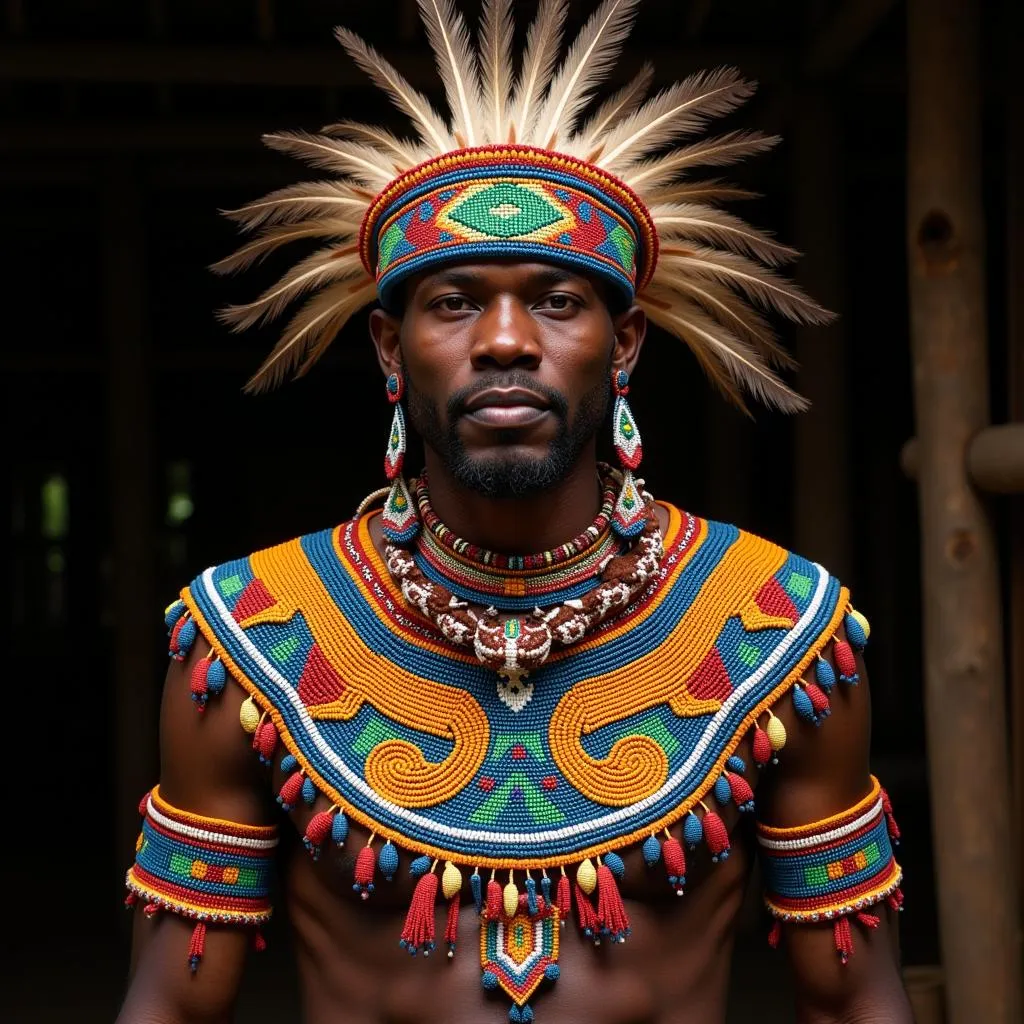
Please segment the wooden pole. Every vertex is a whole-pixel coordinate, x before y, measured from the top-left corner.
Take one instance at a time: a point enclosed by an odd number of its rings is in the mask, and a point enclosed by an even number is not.
[[[923,592],[925,691],[940,929],[950,1024],[1020,1024],[1021,1012],[1015,869],[1011,860],[1010,797],[999,584],[992,527],[966,475],[965,454],[969,440],[989,419],[983,223],[980,174],[979,10],[975,0],[908,0],[908,235],[912,347],[919,462]]]
[[[114,615],[114,656],[111,712],[114,717],[115,777],[113,791],[116,802],[115,863],[120,866],[131,857],[138,828],[137,805],[141,793],[155,781],[159,680],[154,678],[154,645],[159,642],[158,607],[152,588],[156,565],[155,539],[152,523],[152,443],[146,333],[143,206],[139,183],[129,162],[112,162],[103,178],[103,313],[107,367],[107,438],[112,566],[112,604]]]

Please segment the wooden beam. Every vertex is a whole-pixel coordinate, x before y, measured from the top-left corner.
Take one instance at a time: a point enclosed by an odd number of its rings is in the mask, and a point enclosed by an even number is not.
[[[998,565],[992,525],[966,474],[965,459],[954,457],[989,423],[984,225],[981,198],[980,9],[972,0],[908,0],[908,161],[907,200],[911,327],[916,429],[920,447],[919,482],[924,639],[925,698],[940,934],[950,1024],[1017,1024],[1021,1019],[1021,974],[1015,869],[1012,862],[1005,684]]]
[[[263,46],[207,46],[108,42],[0,44],[0,81],[77,81],[123,83],[173,83],[356,88],[368,88],[368,79],[338,46],[301,48],[275,47],[271,56]],[[676,79],[692,71],[722,64],[734,64],[762,82],[782,81],[786,73],[786,55],[780,51],[762,47],[710,46],[686,49],[683,53],[671,48],[626,55],[608,81],[621,82],[636,72],[644,58],[654,61],[661,80]],[[386,54],[416,88],[439,91],[440,85],[432,57],[421,49]]]
[[[965,467],[971,482],[976,488],[987,493],[1007,495],[1024,495],[1024,421],[985,428],[971,438],[967,444],[965,454]],[[904,444],[899,458],[905,474],[912,479],[917,479],[920,465],[920,445],[917,438],[912,438]]]
[[[854,54],[865,42],[895,5],[895,0],[842,0],[832,16],[824,25],[810,43],[804,61],[803,70],[805,75],[812,78],[821,77],[834,74],[843,68]]]

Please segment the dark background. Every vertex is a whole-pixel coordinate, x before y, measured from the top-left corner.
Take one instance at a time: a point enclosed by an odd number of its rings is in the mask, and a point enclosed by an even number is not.
[[[6,463],[0,493],[10,530],[0,608],[7,650],[9,865],[5,873],[6,963],[16,1020],[111,1021],[116,1011],[126,963],[127,919],[119,910],[121,873],[131,857],[136,799],[156,773],[156,706],[164,669],[160,609],[203,567],[348,517],[363,494],[378,487],[390,414],[361,315],[346,328],[316,373],[269,396],[243,397],[241,387],[276,338],[272,331],[233,337],[213,319],[217,306],[253,297],[284,264],[273,260],[239,280],[217,279],[204,268],[235,246],[233,227],[216,213],[315,172],[260,148],[262,130],[311,129],[343,116],[404,128],[331,38],[337,22],[359,31],[437,100],[441,100],[413,3],[402,0],[6,0],[0,15],[0,179],[3,183],[2,406]],[[900,857],[908,873],[902,945],[910,965],[938,961],[923,721],[916,491],[900,472],[899,449],[913,434],[905,244],[906,12],[898,1],[645,0],[615,84],[650,57],[662,85],[697,69],[731,62],[762,84],[756,98],[721,127],[759,127],[786,137],[773,153],[720,175],[765,194],[737,211],[808,252],[796,273],[815,295],[842,315],[837,326],[789,334],[804,369],[794,382],[816,405],[799,421],[761,412],[753,422],[732,411],[706,386],[683,344],[654,332],[632,385],[631,402],[645,439],[644,475],[654,493],[707,517],[728,519],[821,561],[843,578],[874,627],[869,656],[875,705],[874,767],[892,791],[906,836]],[[1006,88],[1014,73],[1009,1],[983,3],[984,143],[993,418],[1006,419]],[[242,1020],[296,1020],[285,925],[279,923],[246,991]],[[756,991],[762,1014],[779,986],[781,960],[764,955],[761,922],[749,914],[736,965],[737,990]],[[592,5],[573,3],[569,30],[575,32]],[[1006,545],[1008,512],[1000,506],[1001,542]],[[521,3],[521,25],[536,5]]]

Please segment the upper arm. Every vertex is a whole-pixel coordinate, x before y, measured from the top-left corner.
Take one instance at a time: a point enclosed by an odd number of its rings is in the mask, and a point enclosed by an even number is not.
[[[758,820],[778,829],[793,828],[828,819],[856,805],[873,790],[869,766],[870,728],[870,692],[862,657],[858,656],[858,685],[839,684],[830,692],[831,715],[819,726],[798,717],[788,701],[778,713],[784,720],[789,738],[777,766],[766,778],[758,793]],[[837,954],[833,922],[784,924],[783,939],[796,985],[799,1020],[810,1022],[841,1021],[911,1021],[910,1012],[900,980],[894,912],[883,902],[866,909],[880,920],[876,929],[852,924],[854,953],[845,964]],[[822,653],[832,663],[830,646]]]
[[[273,805],[247,736],[239,725],[239,710],[245,695],[230,679],[223,692],[199,713],[190,696],[190,678],[195,663],[211,652],[201,636],[184,662],[171,661],[165,682],[160,717],[160,797],[175,807],[197,815],[245,825],[264,826],[273,823]],[[161,912],[146,916],[141,898],[136,906],[133,935],[131,984],[118,1020],[120,1024],[173,1024],[228,1020],[240,985],[246,951],[252,940],[252,929],[210,925],[206,932],[202,969],[191,972],[188,956],[196,921],[175,913]]]

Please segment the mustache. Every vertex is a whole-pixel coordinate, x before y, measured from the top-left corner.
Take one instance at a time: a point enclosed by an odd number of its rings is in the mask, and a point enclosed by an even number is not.
[[[564,421],[568,415],[568,401],[563,393],[554,388],[541,384],[530,373],[520,370],[490,372],[481,377],[472,384],[458,390],[451,395],[446,404],[447,415],[449,423],[454,423],[464,412],[470,400],[483,391],[495,388],[507,389],[518,388],[532,391],[543,397],[549,406],[549,410]]]

